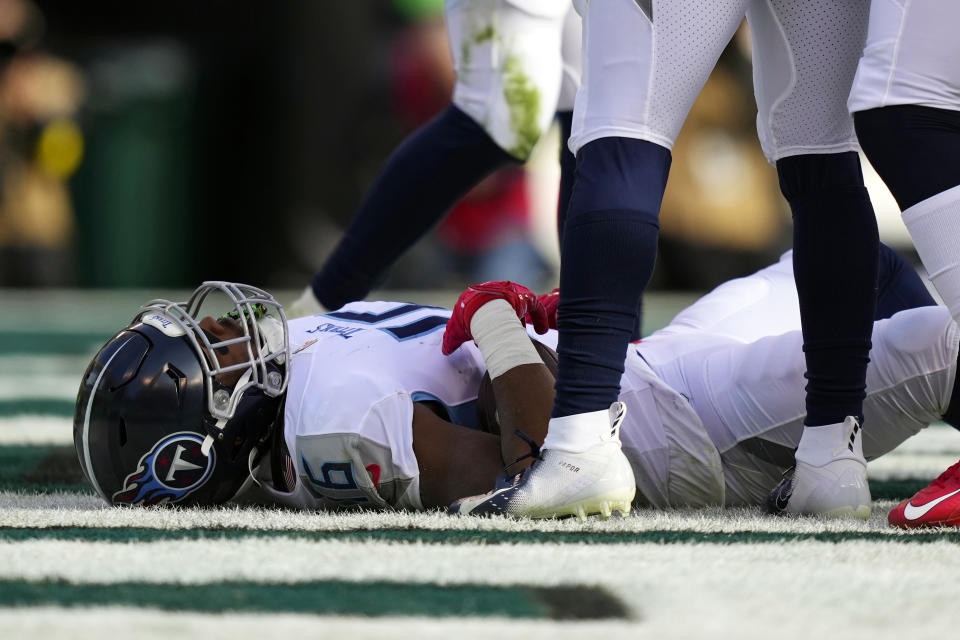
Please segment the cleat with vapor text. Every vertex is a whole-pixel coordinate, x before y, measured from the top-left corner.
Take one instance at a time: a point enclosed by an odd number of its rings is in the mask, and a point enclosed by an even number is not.
[[[932,483],[892,509],[888,515],[888,521],[891,526],[902,528],[913,528],[947,526],[960,526],[960,460],[943,472]]]
[[[590,515],[597,514],[605,518],[616,512],[627,516],[636,490],[633,471],[621,448],[619,430],[626,413],[626,405],[619,402],[612,404],[609,412],[611,424],[610,432],[600,442],[584,452],[572,452],[556,449],[544,449],[531,466],[513,477],[501,477],[492,491],[483,495],[464,498],[452,504],[449,509],[450,514],[475,515],[502,515],[533,518],[546,518],[574,516],[584,520]]]
[[[777,514],[788,513],[811,514],[840,517],[870,518],[871,500],[866,474],[866,462],[862,450],[862,429],[857,419],[849,415],[843,423],[805,428],[796,453],[796,466],[788,472],[766,500],[767,512]]]

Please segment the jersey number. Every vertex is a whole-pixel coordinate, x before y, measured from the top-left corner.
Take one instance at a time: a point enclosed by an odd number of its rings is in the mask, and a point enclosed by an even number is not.
[[[428,315],[406,324],[383,326],[379,326],[395,318],[412,313],[421,309],[442,309],[437,307],[413,304],[405,304],[383,312],[378,313],[366,312],[338,311],[325,314],[326,316],[358,323],[372,325],[399,341],[403,341],[419,337],[430,333],[445,325],[448,318],[443,315]]]

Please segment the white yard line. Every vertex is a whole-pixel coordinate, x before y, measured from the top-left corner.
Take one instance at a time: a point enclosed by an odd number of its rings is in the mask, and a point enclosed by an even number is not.
[[[895,452],[872,461],[868,465],[868,478],[879,480],[915,479],[931,480],[960,459],[960,451],[945,453],[933,453],[919,454]]]
[[[0,355],[0,385],[7,378],[25,376],[56,375],[68,372],[76,371],[79,379],[92,357],[71,355],[17,354],[19,355]]]
[[[13,376],[7,375],[0,376],[0,400],[13,400],[22,398],[67,400],[76,398],[84,369],[80,370],[59,375],[17,375]]]
[[[17,416],[0,418],[0,445],[13,445],[30,444],[65,445],[73,443],[72,426],[72,418],[45,416],[19,415]]]

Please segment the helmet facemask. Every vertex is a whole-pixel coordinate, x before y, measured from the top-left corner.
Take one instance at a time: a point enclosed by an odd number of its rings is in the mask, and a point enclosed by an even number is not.
[[[288,382],[289,338],[286,319],[281,305],[267,292],[248,285],[218,281],[208,281],[201,284],[186,302],[174,302],[163,299],[152,300],[142,306],[133,320],[152,326],[170,337],[184,337],[196,353],[202,369],[208,417],[203,423],[207,432],[202,448],[206,456],[215,442],[221,443],[220,449],[233,452],[230,457],[236,458],[238,448],[250,453],[249,465],[253,466],[257,448],[268,438],[269,432],[254,435],[249,426],[252,422],[262,424],[263,416],[259,414],[266,410],[278,411]],[[237,337],[221,340],[201,328],[198,322],[205,316],[232,318],[243,333]],[[234,353],[238,347],[247,356],[239,362],[221,365],[218,352],[229,346]],[[241,375],[235,384],[227,385],[220,382],[224,377],[237,372]],[[264,402],[265,397],[276,402]]]

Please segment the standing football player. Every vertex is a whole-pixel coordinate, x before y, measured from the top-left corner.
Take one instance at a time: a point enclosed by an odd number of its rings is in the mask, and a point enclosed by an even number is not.
[[[793,211],[795,275],[801,313],[807,371],[805,431],[798,448],[796,472],[779,490],[777,504],[792,512],[861,512],[870,506],[865,461],[854,445],[859,438],[876,289],[878,232],[873,210],[863,183],[852,120],[844,104],[866,36],[869,5],[868,0],[583,0],[575,2],[583,18],[583,77],[576,101],[570,146],[577,156],[576,177],[561,248],[557,395],[544,447],[557,463],[542,464],[497,498],[497,508],[519,515],[564,511],[575,485],[577,498],[589,511],[599,509],[608,494],[630,489],[615,471],[622,465],[622,452],[604,444],[613,431],[607,409],[617,398],[623,367],[623,349],[632,336],[637,304],[653,270],[659,229],[658,216],[671,159],[671,147],[692,104],[726,45],[746,14],[752,33],[758,133],[764,152],[778,170],[781,188]]]
[[[960,320],[960,43],[955,30],[960,21],[960,4],[952,0],[873,0],[867,42],[859,64],[848,103],[855,120],[857,134],[867,156],[892,193],[902,211],[902,217],[931,281],[956,320]],[[944,472],[931,485],[892,511],[889,520],[901,525],[940,521],[960,512],[960,462]]]
[[[388,268],[447,213],[459,198],[488,175],[505,166],[525,162],[556,114],[564,140],[569,136],[574,98],[579,85],[580,59],[580,19],[566,0],[445,0],[445,16],[456,77],[452,103],[431,121],[413,133],[392,153],[352,219],[337,247],[290,310],[292,316],[307,315],[362,299],[384,279]],[[561,230],[572,181],[574,157],[564,146],[561,150],[561,194],[558,209]]]

